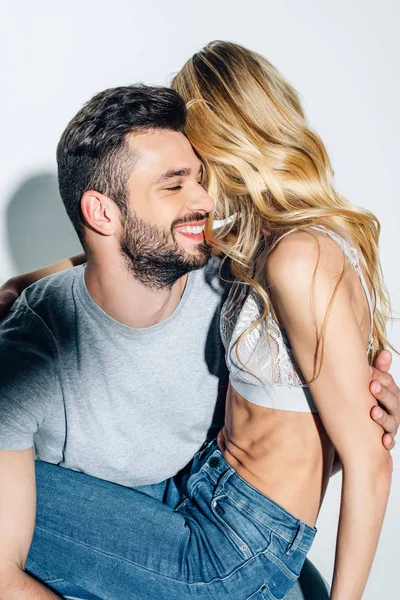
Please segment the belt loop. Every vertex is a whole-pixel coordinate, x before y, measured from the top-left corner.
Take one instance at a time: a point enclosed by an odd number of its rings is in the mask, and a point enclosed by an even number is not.
[[[215,480],[216,486],[213,493],[213,499],[218,499],[223,496],[225,495],[225,485],[235,471],[231,468],[228,468],[222,475],[219,479],[218,476]]]
[[[303,536],[305,529],[305,523],[301,521],[300,522],[300,523],[296,534],[286,553],[288,555],[290,555],[294,553],[297,549],[298,548]]]

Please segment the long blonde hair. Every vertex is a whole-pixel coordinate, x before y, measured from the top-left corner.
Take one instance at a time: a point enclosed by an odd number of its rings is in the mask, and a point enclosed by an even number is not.
[[[234,223],[213,234],[210,223],[207,234],[211,244],[231,259],[233,272],[257,291],[263,299],[265,319],[272,307],[264,287],[252,276],[252,267],[264,230],[271,232],[268,243],[271,250],[288,232],[322,225],[355,242],[361,251],[364,270],[372,285],[375,300],[373,330],[374,342],[371,357],[388,344],[385,333],[385,326],[390,313],[389,298],[384,284],[378,255],[379,223],[376,217],[368,211],[351,204],[337,193],[334,187],[333,173],[326,150],[321,140],[307,125],[299,97],[295,91],[275,68],[265,58],[234,43],[215,41],[189,59],[172,81],[172,86],[185,100],[188,107],[187,136],[204,163],[210,192],[216,201],[216,214],[221,218],[231,215],[240,214]],[[316,352],[316,357],[323,347],[323,336],[319,337]]]

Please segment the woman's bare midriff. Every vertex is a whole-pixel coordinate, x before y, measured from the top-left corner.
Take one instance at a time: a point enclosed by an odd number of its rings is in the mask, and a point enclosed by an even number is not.
[[[298,518],[310,525],[314,526],[332,469],[335,452],[317,414],[286,411],[266,408],[250,403],[229,386],[226,403],[226,412],[225,425],[218,435],[218,444],[225,459],[244,480]]]

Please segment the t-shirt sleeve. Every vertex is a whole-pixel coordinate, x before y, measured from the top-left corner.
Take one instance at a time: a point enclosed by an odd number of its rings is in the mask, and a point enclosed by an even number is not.
[[[33,447],[33,436],[52,410],[57,396],[61,394],[57,366],[57,347],[50,331],[39,317],[26,306],[21,307],[17,306],[0,324],[0,450],[21,450]]]

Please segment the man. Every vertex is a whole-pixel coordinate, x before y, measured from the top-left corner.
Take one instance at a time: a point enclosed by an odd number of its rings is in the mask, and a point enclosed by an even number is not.
[[[224,291],[217,272],[217,264],[204,241],[204,225],[214,204],[202,186],[201,164],[183,133],[186,115],[184,104],[173,90],[136,86],[107,90],[91,100],[69,124],[60,141],[57,152],[61,197],[87,253],[87,265],[45,279],[27,289],[0,327],[0,599],[50,599],[58,596],[24,571],[24,565],[36,577],[67,596],[91,599],[104,597],[97,581],[108,555],[119,560],[114,564],[127,565],[133,543],[142,548],[140,575],[153,579],[147,561],[157,561],[160,550],[145,536],[151,520],[166,528],[172,511],[180,502],[182,471],[207,436],[211,437],[222,424],[222,410],[227,379],[219,333],[219,310]],[[398,392],[389,375],[378,376],[389,388],[374,393],[383,404],[392,403],[392,412],[379,418],[389,434],[397,430]],[[106,597],[135,598],[134,579],[128,580],[122,565],[105,593]],[[36,530],[29,553],[35,522],[35,475],[33,445],[38,459],[36,470],[38,496]],[[116,509],[113,502],[124,495],[118,506],[120,528],[113,530]],[[289,598],[303,598],[298,585]],[[144,523],[137,515],[152,515]],[[390,448],[392,438],[383,441]]]

